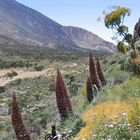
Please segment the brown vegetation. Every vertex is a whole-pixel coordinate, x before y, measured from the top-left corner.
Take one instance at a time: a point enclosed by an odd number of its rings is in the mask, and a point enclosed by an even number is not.
[[[23,122],[22,116],[20,112],[19,107],[17,103],[17,101],[15,93],[13,93],[12,108],[12,112],[11,116],[12,120],[12,124],[16,135],[16,139],[19,140],[31,140],[31,138],[27,130],[26,129],[26,128]]]
[[[101,85],[101,83],[97,72],[95,62],[91,51],[90,50],[89,59],[89,68],[90,76],[92,84],[95,84],[98,88],[100,91]]]
[[[67,92],[66,87],[61,74],[59,71],[60,70],[57,70],[56,83],[55,91],[56,95],[57,105],[61,118],[64,119],[68,117],[71,112],[72,114],[72,109],[71,105]]]

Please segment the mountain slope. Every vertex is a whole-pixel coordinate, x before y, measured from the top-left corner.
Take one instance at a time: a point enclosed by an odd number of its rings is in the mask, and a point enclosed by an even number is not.
[[[18,40],[24,43],[26,42],[39,45],[46,44],[48,45],[49,43],[54,44],[60,42],[63,44],[67,44],[74,45],[70,39],[66,37],[62,30],[60,29],[61,25],[60,25],[36,11],[29,8],[20,4],[13,0],[1,0],[0,3],[0,34],[4,35],[11,38]]]
[[[115,49],[114,45],[106,41],[105,41],[96,35],[84,29],[76,27],[68,26],[62,27],[63,29],[63,30],[70,39],[74,41],[73,42],[82,48],[89,49],[99,50],[108,51],[113,51],[111,52],[115,51]]]
[[[114,45],[110,43],[106,42],[92,33],[82,29],[73,27],[64,27],[49,18],[38,12],[19,3],[14,0],[0,0],[0,35],[8,37],[22,43],[39,46],[43,46],[57,48],[61,48],[59,47],[70,49],[79,49],[79,47],[85,48],[88,49],[93,49],[97,50],[98,49],[110,51],[114,50]],[[78,32],[79,36],[76,36]],[[73,31],[72,35],[71,31]]]

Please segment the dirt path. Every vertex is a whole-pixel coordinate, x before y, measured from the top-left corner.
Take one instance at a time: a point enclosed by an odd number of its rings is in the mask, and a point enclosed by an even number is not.
[[[46,69],[42,71],[25,71],[22,69],[8,69],[0,70],[0,86],[4,86],[4,85],[9,83],[10,82],[14,81],[18,79],[31,78],[37,77],[43,75],[49,77],[47,76],[54,75],[55,74],[55,70],[53,68],[49,68],[47,69]],[[12,70],[13,70],[17,72],[18,74],[18,75],[12,78],[3,77],[6,73],[11,71]]]

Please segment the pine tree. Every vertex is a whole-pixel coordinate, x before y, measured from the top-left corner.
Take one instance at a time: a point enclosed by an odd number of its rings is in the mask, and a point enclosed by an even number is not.
[[[89,68],[90,76],[92,84],[92,85],[95,84],[100,91],[101,86],[101,82],[98,75],[96,68],[95,62],[91,51],[90,50],[89,59]]]
[[[15,93],[13,93],[12,106],[12,115],[11,113],[12,124],[16,135],[16,139],[19,140],[31,140],[31,138],[27,130],[26,129],[26,128],[23,122],[22,116],[20,112],[16,97]]]
[[[91,78],[89,77],[87,78],[86,87],[87,95],[87,99],[90,103],[92,101],[94,97],[93,96],[93,92],[92,87]]]
[[[60,70],[57,70],[56,83],[55,91],[56,95],[57,105],[61,118],[64,119],[68,117],[71,112],[72,114],[72,109],[71,105],[67,92],[66,87],[61,74],[59,71]]]
[[[102,84],[103,85],[107,84],[106,83],[106,80],[103,73],[99,59],[97,57],[96,62],[97,72],[99,77]]]

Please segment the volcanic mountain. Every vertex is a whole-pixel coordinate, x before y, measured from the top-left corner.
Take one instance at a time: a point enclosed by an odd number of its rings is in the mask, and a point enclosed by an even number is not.
[[[55,48],[68,49],[85,49],[100,50],[109,52],[113,52],[115,49],[115,45],[106,41],[94,34],[88,31],[81,28],[69,26],[63,26],[42,14],[41,13],[34,10],[21,4],[14,0],[0,0],[0,43],[7,42],[9,41],[9,44],[11,44],[11,39],[13,44],[13,42],[18,42],[23,44],[41,47]],[[3,41],[5,37],[6,41]]]

